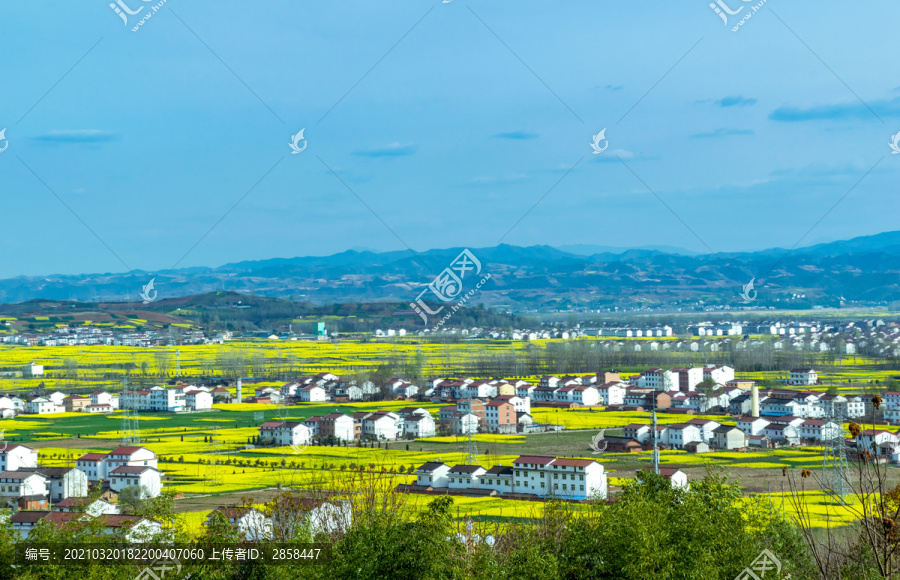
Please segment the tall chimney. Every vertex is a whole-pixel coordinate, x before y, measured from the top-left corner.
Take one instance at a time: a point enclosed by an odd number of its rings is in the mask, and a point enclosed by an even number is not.
[[[758,387],[755,383],[751,388],[751,416],[755,418],[759,418],[759,394]]]
[[[241,378],[237,378],[236,389],[236,398],[238,403],[242,403],[242,385]]]

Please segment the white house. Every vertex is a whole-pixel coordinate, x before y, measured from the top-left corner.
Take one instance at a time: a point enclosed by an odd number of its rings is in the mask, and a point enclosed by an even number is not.
[[[700,428],[701,440],[702,441],[708,444],[712,441],[715,429],[721,426],[721,423],[713,420],[703,419],[693,419],[687,422],[687,423],[698,426]]]
[[[406,398],[410,398],[415,397],[418,393],[418,387],[402,380],[399,384],[393,387],[393,392],[397,395]]]
[[[58,502],[71,497],[83,497],[88,495],[88,480],[86,474],[78,468],[54,467],[29,467],[20,469],[20,471],[37,473],[45,477],[51,502]]]
[[[104,514],[119,514],[118,506],[104,499],[93,499],[89,497],[81,496],[71,496],[60,501],[56,502],[54,506],[57,511],[75,513],[86,513],[95,517]]]
[[[668,445],[674,449],[682,449],[689,443],[703,441],[701,430],[699,426],[688,423],[681,423],[668,426],[667,439]]]
[[[651,427],[649,425],[639,424],[629,424],[624,427],[624,438],[634,439],[642,443],[648,442],[650,438],[650,431]]]
[[[261,511],[251,507],[217,507],[207,518],[205,525],[209,525],[210,521],[215,517],[221,516],[225,518],[229,524],[235,527],[241,537],[248,541],[259,541],[271,539],[272,535],[272,522]]]
[[[606,406],[613,405],[620,405],[624,404],[624,400],[626,393],[626,383],[618,382],[610,382],[600,385],[598,388],[598,393],[602,400],[602,405]]]
[[[112,404],[112,397],[110,393],[102,391],[93,392],[90,396],[92,405]]]
[[[108,453],[88,453],[83,455],[76,460],[76,467],[85,473],[89,482],[94,482],[107,478],[110,472],[118,466],[147,467],[158,468],[158,461],[154,452],[144,447],[130,446],[121,446]]]
[[[751,416],[744,416],[737,419],[736,423],[738,428],[747,435],[762,435],[766,427],[770,424],[769,420],[762,418],[755,418]]]
[[[271,528],[277,539],[296,537],[303,527],[314,535],[320,533],[338,533],[348,530],[352,524],[352,503],[347,500],[334,500],[328,501],[288,496],[281,496],[272,503]]]
[[[261,440],[272,441],[277,445],[281,446],[300,445],[309,445],[311,438],[310,430],[304,423],[296,422],[289,422],[269,421],[261,424],[259,428],[259,436]]]
[[[421,486],[440,487],[448,487],[449,483],[448,474],[450,470],[450,466],[441,462],[428,462],[420,466],[416,471],[416,475],[417,479],[416,484]]]
[[[41,397],[37,397],[25,402],[25,414],[51,414],[59,412],[58,409],[59,406],[55,403],[46,398]]]
[[[127,543],[142,543],[155,541],[162,537],[163,531],[160,522],[133,515],[107,514],[102,514],[97,518],[105,528],[105,533],[112,535],[114,534],[122,536]]]
[[[479,487],[483,489],[495,489],[501,493],[508,493],[512,491],[513,474],[514,472],[513,468],[506,466],[496,466],[487,470],[480,478],[479,483]]]
[[[593,386],[576,386],[571,393],[571,402],[577,403],[584,406],[592,406],[599,405],[601,401],[598,389]]]
[[[479,479],[486,471],[483,467],[470,465],[457,465],[449,470],[448,474],[449,482],[448,487],[451,489],[474,489],[478,488]]]
[[[703,379],[712,379],[715,383],[724,384],[729,381],[734,380],[735,376],[734,370],[732,367],[721,365],[706,365],[703,369]]]
[[[175,389],[167,389],[163,387],[152,387],[149,391],[149,410],[167,412],[175,412],[183,410],[185,403],[185,396],[182,392]]]
[[[861,452],[863,450],[873,451],[873,441],[875,446],[879,446],[885,443],[896,444],[900,441],[897,434],[886,430],[876,429],[867,429],[860,432],[857,438],[857,450]]]
[[[788,444],[793,445],[799,444],[800,437],[798,428],[790,424],[776,424],[774,423],[767,426],[764,430],[762,434],[763,435],[772,441],[786,441]]]
[[[62,392],[57,390],[50,393],[43,398],[50,400],[54,405],[59,406],[64,406],[64,401],[67,395]]]
[[[310,385],[299,390],[299,397],[302,402],[323,402],[327,400],[327,392],[321,386],[315,385]]]
[[[789,384],[797,386],[805,386],[817,384],[818,380],[817,372],[813,369],[809,368],[800,368],[798,369],[792,369],[790,372]]]
[[[140,411],[148,411],[153,409],[151,402],[151,390],[141,390],[139,391],[123,391],[120,397],[120,408],[125,409],[134,409]]]
[[[531,494],[542,496],[556,496],[569,499],[583,499],[596,496],[605,498],[607,494],[607,479],[602,465],[592,460],[587,460],[538,456],[519,456],[513,463],[513,492]]]
[[[149,498],[156,497],[160,494],[161,488],[161,477],[162,473],[156,468],[148,466],[139,466],[121,465],[116,467],[109,472],[109,481],[110,487],[113,491],[120,492],[127,487],[138,486],[141,490],[141,498]]]
[[[355,427],[355,422],[351,416],[341,413],[332,413],[322,417],[321,428],[322,434],[334,436],[337,439],[344,441],[352,441],[356,438]]]
[[[185,392],[185,405],[188,410],[197,411],[208,410],[212,408],[213,399],[212,394],[207,391],[201,390],[193,390]]]
[[[436,432],[434,418],[428,413],[424,414],[416,413],[405,417],[403,423],[403,430],[404,434],[410,435],[415,438],[434,437]]]
[[[391,440],[398,439],[401,435],[403,429],[401,420],[397,414],[391,412],[379,411],[370,415],[363,420],[363,434],[378,440]]]
[[[520,397],[517,395],[503,395],[495,398],[496,401],[506,401],[512,404],[517,413],[531,413],[531,402],[530,397]]]
[[[689,486],[687,476],[684,472],[677,468],[667,468],[659,467],[659,474],[666,478],[670,483],[672,488],[676,488],[687,489]],[[650,471],[650,469],[645,469],[645,471]]]
[[[40,496],[47,496],[49,492],[47,484],[47,478],[41,474],[31,471],[5,471],[0,473],[0,497],[9,498],[16,498],[35,495]]]
[[[0,471],[16,471],[23,468],[37,467],[38,451],[19,444],[7,444],[0,452]]]
[[[843,436],[843,429],[838,423],[817,419],[808,419],[799,425],[799,434],[802,439],[820,441],[824,441],[834,439]]]
[[[459,413],[452,419],[451,428],[456,434],[466,435],[478,432],[482,420],[476,415],[472,413]]]
[[[24,376],[42,376],[44,373],[44,366],[32,362],[25,366],[24,371]]]
[[[101,453],[88,453],[83,455],[76,460],[76,465],[78,469],[85,473],[90,483],[105,479],[106,475],[104,459],[107,457],[107,454]]]

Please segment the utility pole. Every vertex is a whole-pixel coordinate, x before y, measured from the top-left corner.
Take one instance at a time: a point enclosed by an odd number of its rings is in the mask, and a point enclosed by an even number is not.
[[[466,456],[466,465],[478,465],[479,461],[479,457],[476,438],[475,440],[477,430],[477,421],[474,429],[467,429]],[[469,414],[474,415],[472,404],[473,399],[470,391],[470,395],[468,399]]]
[[[121,441],[123,446],[136,446],[140,445],[138,406],[136,398],[132,396],[130,403],[127,407],[123,404],[128,397],[128,380],[126,375],[123,382],[123,390],[120,396],[120,407],[123,407],[122,424],[121,428],[122,432],[122,437]]]

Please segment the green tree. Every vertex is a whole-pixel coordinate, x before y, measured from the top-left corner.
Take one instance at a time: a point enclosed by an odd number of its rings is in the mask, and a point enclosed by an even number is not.
[[[145,502],[145,498],[149,498],[150,492],[145,486],[139,486],[136,485],[123,488],[119,493],[118,498],[119,505],[124,513],[128,513],[139,514]]]

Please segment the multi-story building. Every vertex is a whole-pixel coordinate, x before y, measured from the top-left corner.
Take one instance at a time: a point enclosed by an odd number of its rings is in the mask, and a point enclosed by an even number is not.
[[[614,405],[620,405],[624,404],[625,395],[627,391],[627,383],[617,381],[604,383],[598,386],[598,394],[601,398],[601,404],[605,406]]]
[[[550,496],[574,499],[583,499],[594,496],[603,498],[607,497],[607,479],[602,465],[592,460],[587,460],[538,456],[519,456],[513,463],[513,493],[532,494],[545,497]]]
[[[148,411],[152,409],[151,398],[151,390],[141,390],[137,391],[123,391],[120,397],[120,409],[129,409],[141,411]]]
[[[306,445],[310,443],[311,439],[311,434],[309,429],[304,423],[296,422],[274,421],[269,421],[261,424],[259,428],[259,436],[262,441],[271,441],[280,446],[299,445]]]
[[[706,365],[703,369],[703,380],[710,379],[714,381],[715,383],[724,385],[730,381],[734,380],[735,376],[734,370],[732,367],[721,365]]]
[[[110,489],[116,492],[120,492],[127,487],[137,487],[140,491],[140,498],[143,499],[157,497],[161,491],[161,477],[162,473],[154,467],[146,466],[142,466],[120,465],[109,472],[109,481]]]
[[[0,471],[16,471],[24,468],[37,467],[38,451],[20,444],[7,444],[0,452]]]
[[[44,475],[31,471],[17,470],[19,471],[6,471],[0,472],[0,497],[9,498],[20,498],[30,496],[47,496],[49,492],[47,484],[47,479]]]
[[[85,473],[89,482],[94,482],[107,479],[110,473],[116,468],[122,466],[158,468],[158,460],[154,452],[147,448],[135,446],[121,446],[108,453],[92,453],[84,454],[76,460],[76,467]]]
[[[186,409],[192,411],[199,411],[208,410],[212,408],[213,399],[211,393],[205,390],[195,390],[188,390],[184,393]]]
[[[176,412],[184,410],[185,405],[185,396],[183,392],[175,389],[168,389],[161,387],[152,387],[149,391],[149,407],[147,410]],[[124,407],[128,409],[134,407]]]
[[[417,485],[429,487],[448,487],[449,481],[448,474],[450,470],[450,466],[441,462],[428,462],[416,469]]]
[[[352,441],[356,439],[355,423],[352,416],[340,413],[332,413],[322,417],[320,424],[320,436],[325,437],[331,436],[343,441]]]
[[[435,422],[431,414],[427,413],[414,413],[403,416],[403,434],[415,438],[433,437],[436,433]]]
[[[402,422],[400,418],[397,414],[386,411],[379,411],[370,414],[363,421],[363,435],[377,440],[391,440],[398,439],[402,433]]]
[[[796,369],[792,369],[790,373],[789,384],[796,386],[805,386],[817,384],[818,380],[817,372],[811,368],[800,368]]]
[[[501,400],[489,401],[485,407],[485,424],[488,432],[495,433],[515,433],[517,429],[517,422],[516,409],[510,402]]]
[[[63,402],[66,412],[82,412],[86,411],[86,407],[91,404],[91,398],[77,395],[71,395],[64,398]]]
[[[54,467],[26,467],[18,470],[22,472],[31,472],[43,475],[49,491],[50,500],[55,503],[73,497],[84,497],[88,495],[88,480],[86,474],[78,468]]]

